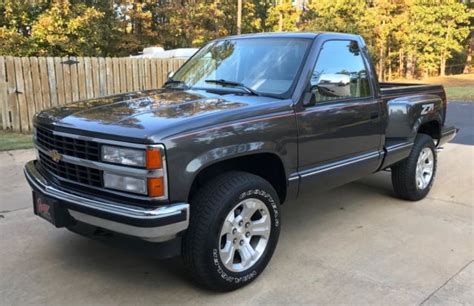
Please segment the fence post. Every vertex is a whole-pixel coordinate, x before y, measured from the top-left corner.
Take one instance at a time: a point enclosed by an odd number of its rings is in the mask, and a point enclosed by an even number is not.
[[[9,128],[9,114],[7,104],[7,83],[3,81],[0,80],[0,99],[1,103],[2,121],[2,128],[5,130]]]
[[[8,88],[6,80],[5,61],[4,57],[0,57],[0,104],[1,108],[0,108],[2,116],[2,126],[5,131],[9,126],[9,116],[8,109],[7,92],[7,88]]]

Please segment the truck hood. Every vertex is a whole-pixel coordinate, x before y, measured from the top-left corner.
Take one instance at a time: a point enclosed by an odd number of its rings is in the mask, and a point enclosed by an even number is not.
[[[88,100],[69,104],[39,112],[35,117],[35,123],[40,125],[49,126],[56,130],[69,131],[83,135],[104,136],[118,136],[122,139],[127,138],[136,141],[142,141],[151,137],[160,138],[213,124],[217,124],[223,121],[239,119],[242,115],[241,108],[261,108],[262,102],[274,101],[274,98],[237,95],[233,94],[216,94],[203,91],[181,91],[168,89],[157,90],[129,93]]]

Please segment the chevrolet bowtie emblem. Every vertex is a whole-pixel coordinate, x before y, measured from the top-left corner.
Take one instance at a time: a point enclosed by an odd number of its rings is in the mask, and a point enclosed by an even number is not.
[[[49,157],[55,162],[57,163],[58,162],[62,159],[62,154],[61,154],[56,150],[52,150],[48,152]]]

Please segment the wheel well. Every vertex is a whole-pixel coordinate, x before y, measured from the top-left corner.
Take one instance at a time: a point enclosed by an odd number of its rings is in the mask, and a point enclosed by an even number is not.
[[[281,203],[283,203],[286,197],[286,178],[283,163],[277,155],[270,153],[261,153],[233,158],[218,162],[207,167],[201,170],[195,178],[191,186],[188,198],[189,202],[202,184],[203,184],[208,180],[222,173],[230,171],[243,171],[257,175],[268,181],[276,191],[279,197]]]
[[[434,139],[439,140],[441,135],[440,136],[441,131],[439,122],[434,120],[422,124],[419,128],[418,131],[418,133],[426,134],[430,136]]]

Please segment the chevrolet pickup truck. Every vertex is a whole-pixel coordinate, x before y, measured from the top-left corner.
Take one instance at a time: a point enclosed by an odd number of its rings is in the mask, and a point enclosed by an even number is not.
[[[26,163],[24,173],[33,190],[34,213],[55,225],[85,236],[145,250],[154,250],[156,256],[182,255],[185,265],[197,282],[213,290],[228,291],[244,286],[261,274],[275,251],[282,223],[280,207],[284,202],[295,202],[303,194],[332,188],[384,170],[391,171],[394,193],[403,200],[416,201],[424,198],[432,187],[437,167],[437,148],[456,136],[457,128],[445,126],[447,103],[443,86],[387,83],[379,83],[363,39],[357,35],[334,33],[272,33],[236,36],[218,39],[205,45],[167,80],[163,88],[109,96],[70,104],[39,112],[34,118],[34,140],[38,159]]]

